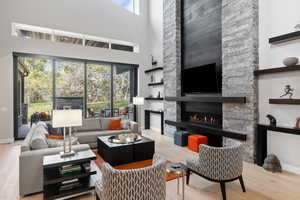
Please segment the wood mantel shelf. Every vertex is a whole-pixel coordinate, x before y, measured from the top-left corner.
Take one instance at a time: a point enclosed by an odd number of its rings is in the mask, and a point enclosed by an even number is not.
[[[297,66],[287,67],[280,67],[267,69],[257,70],[254,71],[254,75],[256,76],[270,74],[278,73],[291,72],[296,71],[300,71],[300,65],[295,65]]]
[[[269,99],[269,104],[285,104],[296,105],[300,105],[300,99]]]
[[[225,137],[239,140],[244,141],[248,140],[247,139],[247,135],[246,134],[234,132],[216,128],[203,125],[197,123],[187,122],[178,122],[167,120],[165,120],[165,123],[169,125],[175,126],[180,128],[189,129],[187,130],[201,131],[201,134],[205,135],[206,134],[212,135]]]
[[[294,32],[293,32],[281,35],[275,37],[269,38],[269,43],[272,44],[277,44],[287,42],[294,40],[296,40],[300,39],[300,31],[296,31]]]
[[[212,103],[239,103],[243,104],[246,103],[246,97],[232,97],[214,96],[187,96],[185,97],[166,97],[165,100],[168,101],[186,102],[195,102]]]

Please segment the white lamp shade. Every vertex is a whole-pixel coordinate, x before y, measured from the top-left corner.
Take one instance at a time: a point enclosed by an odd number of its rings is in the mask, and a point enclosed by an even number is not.
[[[53,110],[52,119],[52,127],[56,128],[69,127],[78,126],[82,126],[82,110],[78,110]]]
[[[144,105],[144,97],[134,97],[133,100],[133,104],[136,105]]]

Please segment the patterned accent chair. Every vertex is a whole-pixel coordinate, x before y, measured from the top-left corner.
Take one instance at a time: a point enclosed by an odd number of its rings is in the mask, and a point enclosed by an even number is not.
[[[206,145],[200,145],[201,150],[198,156],[196,156],[187,160],[187,167],[188,167],[186,184],[188,185],[191,172],[192,172],[202,177],[211,181],[220,183],[223,200],[226,200],[226,196],[225,183],[233,181],[239,179],[243,192],[246,192],[242,176],[243,166],[243,159],[244,149],[242,144],[237,145],[229,147],[213,147]]]
[[[139,169],[125,170],[118,170],[111,167],[108,163],[104,163],[103,167],[101,169],[101,175],[100,179],[96,184],[96,192],[97,200],[164,200],[166,197],[166,160],[158,155],[154,155],[153,161],[153,165],[149,167]]]

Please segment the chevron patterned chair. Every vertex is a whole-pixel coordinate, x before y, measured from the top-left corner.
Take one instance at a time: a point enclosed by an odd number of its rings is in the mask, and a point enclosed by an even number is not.
[[[164,200],[166,197],[166,160],[159,155],[155,154],[153,158],[153,165],[145,168],[128,170],[119,170],[115,169],[107,163],[102,166],[100,180],[97,181],[96,186],[96,196],[97,200]]]
[[[223,200],[226,200],[226,196],[225,183],[233,181],[239,179],[243,192],[246,192],[242,176],[243,166],[243,155],[244,149],[242,144],[234,146],[228,147],[213,147],[201,144],[200,146],[201,150],[198,155],[194,157],[187,160],[187,168],[188,166],[186,183],[188,186],[191,172],[192,172],[202,177],[211,181],[220,183]]]

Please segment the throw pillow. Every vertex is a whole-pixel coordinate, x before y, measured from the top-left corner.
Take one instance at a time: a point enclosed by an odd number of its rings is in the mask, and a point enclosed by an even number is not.
[[[60,140],[64,139],[64,136],[62,135],[55,135],[46,133],[45,135],[47,139],[60,139]]]
[[[37,126],[34,131],[32,135],[31,141],[30,142],[30,146],[32,150],[36,150],[41,149],[48,148],[48,145],[47,140],[45,134],[47,131],[43,125],[39,124],[37,124]]]
[[[59,139],[55,139],[47,138],[47,141],[50,148],[60,147],[64,146],[63,145],[64,140]],[[71,137],[71,144],[74,145],[78,144],[78,138],[76,137]],[[66,138],[66,146],[70,145],[69,144],[69,140],[70,139]]]
[[[128,120],[123,119],[122,121],[121,119],[121,128],[125,130],[131,129],[130,128],[130,121]]]
[[[101,118],[100,121],[100,125],[102,130],[109,130],[109,121],[111,120],[122,119],[119,117],[114,117],[110,118]]]
[[[111,119],[109,120],[108,129],[111,130],[121,130],[121,119],[120,118],[118,119]]]

